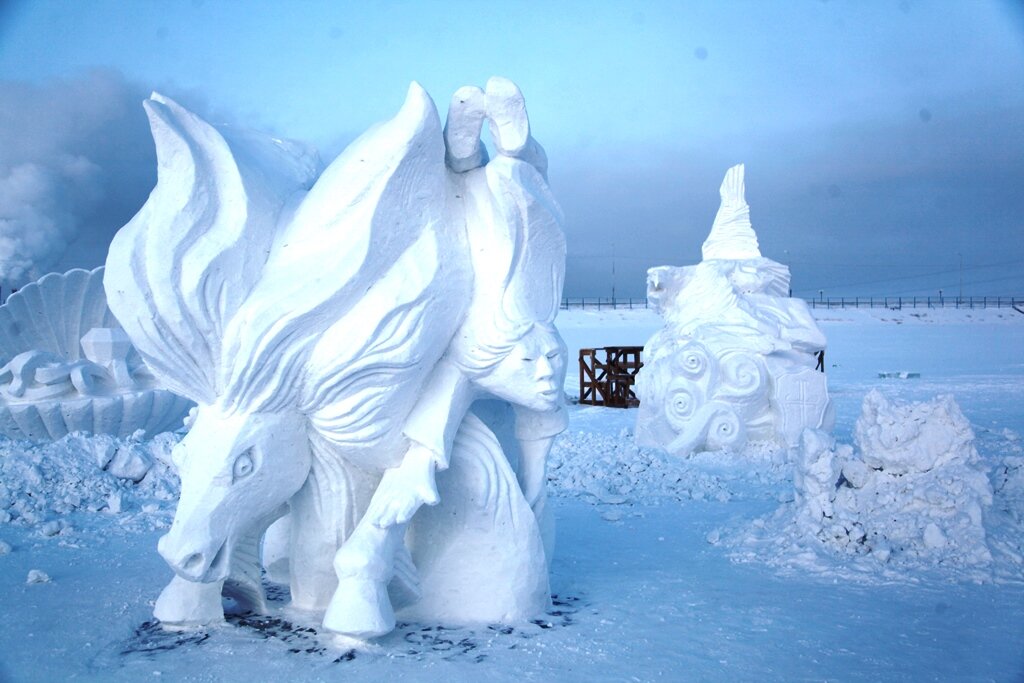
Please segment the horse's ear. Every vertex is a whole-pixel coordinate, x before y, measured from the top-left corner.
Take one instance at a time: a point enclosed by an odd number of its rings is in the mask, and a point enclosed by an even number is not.
[[[320,167],[316,156],[270,138],[239,135],[230,143],[219,131],[173,101],[155,93],[144,103],[156,146],[159,182],[142,209],[115,237],[109,251],[104,282],[110,307],[153,372],[170,389],[204,404],[219,394],[215,372],[221,360],[220,340],[226,325],[261,277],[280,214],[290,196],[310,185]]]

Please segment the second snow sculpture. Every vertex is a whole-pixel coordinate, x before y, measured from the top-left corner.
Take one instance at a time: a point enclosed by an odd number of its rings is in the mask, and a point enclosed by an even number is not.
[[[12,294],[0,310],[0,432],[13,439],[57,440],[75,431],[126,437],[141,429],[149,436],[179,428],[191,402],[161,387],[140,358],[108,306],[103,290],[103,267],[90,271],[76,269],[62,274],[52,273]]]
[[[546,187],[544,154],[530,135],[522,96],[511,82],[492,78],[485,91],[467,87],[456,93],[444,131],[430,97],[414,83],[398,116],[361,136],[318,177],[315,159],[276,140],[221,133],[174,103],[155,94],[146,104],[159,154],[158,186],[146,205],[111,245],[106,285],[112,307],[156,375],[200,404],[191,430],[175,451],[183,488],[174,521],[159,550],[177,574],[157,602],[156,617],[171,624],[208,623],[222,618],[220,594],[232,595],[245,609],[267,609],[260,582],[259,547],[263,534],[276,574],[287,573],[294,608],[323,614],[327,629],[364,638],[393,629],[395,607],[424,618],[493,621],[522,619],[542,611],[548,603],[543,466],[552,438],[565,427],[562,393],[566,350],[552,323],[561,293],[565,249],[558,208]],[[501,441],[470,409],[476,397],[494,395],[516,406],[515,437]],[[489,163],[478,138],[483,121],[489,121],[499,156]],[[414,519],[421,504],[438,504],[436,508]],[[490,542],[473,541],[482,530]]]
[[[739,451],[749,442],[774,442],[785,447],[796,445],[804,428],[831,429],[833,419],[824,373],[815,371],[816,354],[824,350],[827,343],[804,301],[788,297],[790,277],[788,268],[761,255],[744,196],[744,169],[741,164],[728,170],[720,190],[722,202],[710,234],[703,246],[703,261],[695,266],[651,268],[648,272],[648,296],[666,323],[645,345],[645,363],[636,383],[640,403],[635,434],[639,445],[656,446],[678,455],[728,448]]]

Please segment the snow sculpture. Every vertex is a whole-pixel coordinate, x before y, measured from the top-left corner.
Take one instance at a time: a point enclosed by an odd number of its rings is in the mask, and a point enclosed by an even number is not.
[[[893,402],[874,390],[865,397],[854,435],[857,451],[847,445],[836,446],[832,438],[817,429],[806,431],[796,452],[794,485],[797,526],[805,536],[819,540],[829,549],[853,555],[865,555],[880,562],[922,560],[934,565],[985,566],[991,562],[983,521],[983,510],[992,503],[992,489],[974,446],[974,431],[951,396],[939,396],[931,401],[905,404]]]
[[[118,233],[111,247],[105,284],[112,307],[156,376],[199,404],[189,433],[174,451],[183,487],[173,525],[158,547],[177,575],[157,600],[155,615],[169,625],[207,624],[222,619],[221,594],[232,596],[245,609],[266,610],[260,579],[259,541],[275,575],[288,578],[293,608],[321,614],[328,630],[368,638],[393,629],[396,607],[425,619],[516,620],[540,613],[548,605],[547,560],[552,538],[544,491],[544,463],[553,438],[566,427],[562,393],[566,349],[552,323],[561,293],[565,252],[560,212],[546,185],[544,152],[531,137],[523,97],[511,81],[495,78],[485,88],[463,88],[455,93],[444,130],[431,98],[414,82],[398,116],[357,138],[320,176],[316,160],[299,148],[274,139],[221,132],[156,93],[145,104],[158,150],[158,185],[140,213]],[[513,405],[514,425],[500,438],[476,415],[475,400],[492,395]],[[498,155],[490,163],[479,139],[483,120],[490,123]]]
[[[12,439],[56,440],[76,431],[127,437],[141,429],[149,436],[179,427],[191,402],[161,387],[137,354],[107,304],[102,285],[103,268],[90,271],[78,269],[62,274],[50,274],[11,295],[0,311],[0,431]]]
[[[637,417],[636,438],[640,445],[661,447],[674,454],[684,455],[705,450],[741,449],[750,441],[795,445],[805,427],[831,429],[833,418],[824,374],[815,371],[816,353],[825,349],[826,341],[803,300],[788,297],[790,277],[788,267],[761,256],[744,195],[744,166],[739,164],[728,171],[720,190],[722,202],[710,234],[703,246],[703,261],[696,266],[651,268],[648,272],[648,298],[665,320],[665,326],[645,346],[645,364],[638,377],[637,390],[641,402]]]

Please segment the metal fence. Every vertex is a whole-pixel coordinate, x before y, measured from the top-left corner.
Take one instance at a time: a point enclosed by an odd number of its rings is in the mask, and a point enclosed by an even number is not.
[[[580,298],[564,298],[561,303],[561,309],[565,310],[574,309],[592,309],[596,310],[609,309],[632,309],[637,308],[641,309],[648,308],[648,302],[647,298],[625,298],[597,297],[582,297]]]
[[[891,297],[822,297],[806,300],[809,306],[816,309],[851,308],[886,308],[894,310],[925,308],[1014,308],[1024,314],[1024,296],[943,297],[921,296],[909,297],[893,296]],[[576,298],[570,297],[562,299],[561,306],[563,310],[643,309],[649,307],[648,300],[643,298],[582,297]]]
[[[886,308],[894,310],[901,310],[905,308],[965,308],[969,309],[982,308],[1024,308],[1024,296],[942,297],[908,297],[898,296],[895,297],[822,297],[806,300],[810,308]]]

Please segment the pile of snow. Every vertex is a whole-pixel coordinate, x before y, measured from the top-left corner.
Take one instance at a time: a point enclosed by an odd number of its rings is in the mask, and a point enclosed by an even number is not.
[[[569,498],[583,498],[595,503],[616,504],[655,504],[662,500],[708,500],[727,501],[732,497],[720,477],[688,467],[684,460],[657,449],[642,448],[634,445],[628,435],[621,434],[617,436],[578,431],[563,433],[552,448],[548,463],[548,482],[552,495]]]
[[[856,448],[837,444],[825,432],[807,430],[793,454],[794,500],[767,519],[759,519],[735,541],[738,559],[756,559],[757,554],[772,564],[821,566],[818,560],[846,558],[853,569],[872,571],[883,565],[899,570],[941,568],[969,573],[989,567],[992,561],[983,520],[984,511],[993,503],[993,490],[974,445],[974,431],[951,396],[940,396],[929,402],[897,403],[874,390],[866,396],[854,433]]]
[[[172,433],[160,434],[151,440],[143,441],[141,430],[135,436],[125,439],[104,435],[71,434],[55,442],[37,445],[0,438],[0,522],[34,529],[45,536],[70,533],[69,516],[77,512],[104,512],[112,514],[134,511],[155,512],[162,508],[172,508],[177,497],[179,484],[170,461],[170,452],[180,437]]]
[[[656,505],[670,501],[696,501],[725,502],[755,498],[778,499],[778,491],[788,484],[784,459],[785,451],[767,443],[748,444],[743,450],[696,454],[687,458],[671,455],[660,449],[635,446],[630,429],[623,429],[618,434],[593,431],[567,431],[557,438],[548,460],[548,482],[551,495],[566,498],[578,498],[593,504],[628,505]]]

